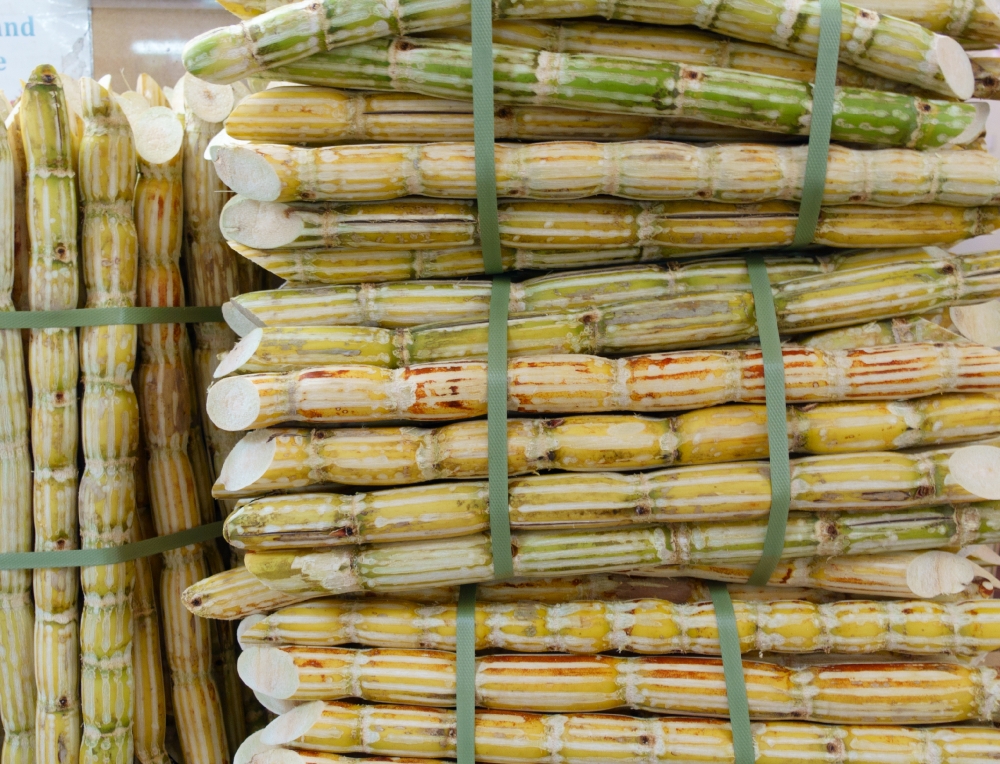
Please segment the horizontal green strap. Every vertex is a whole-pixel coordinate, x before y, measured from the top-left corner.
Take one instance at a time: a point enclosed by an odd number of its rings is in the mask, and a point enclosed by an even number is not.
[[[120,308],[92,308],[52,311],[23,311],[0,313],[0,329],[26,329],[69,328],[120,325],[213,323],[224,323],[221,307],[124,307]]]
[[[167,535],[115,547],[58,551],[0,553],[0,570],[17,570],[88,567],[117,564],[155,555],[194,544],[213,540],[222,536],[223,522],[219,521]]]

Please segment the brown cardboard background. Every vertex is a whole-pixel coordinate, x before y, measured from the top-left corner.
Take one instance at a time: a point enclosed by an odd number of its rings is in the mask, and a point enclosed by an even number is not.
[[[181,2],[173,3],[148,3],[138,2],[114,4],[97,0],[92,9],[92,26],[94,45],[94,77],[98,78],[106,74],[112,74],[112,87],[117,91],[134,88],[137,76],[144,72],[154,77],[161,86],[172,86],[184,73],[179,50],[166,54],[140,54],[133,50],[133,43],[144,41],[170,41],[179,44],[209,29],[233,23],[237,18],[213,4]]]

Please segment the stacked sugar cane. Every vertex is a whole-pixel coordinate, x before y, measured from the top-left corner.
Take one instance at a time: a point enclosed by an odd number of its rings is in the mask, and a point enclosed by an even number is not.
[[[1000,606],[993,604],[1000,518],[1000,253],[985,247],[954,245],[1000,227],[1000,162],[980,147],[985,108],[966,99],[993,94],[997,78],[962,48],[1000,43],[1000,16],[985,2],[861,8],[846,4],[828,175],[813,247],[789,253],[802,197],[818,29],[818,5],[759,0],[751,4],[618,3],[609,22],[594,22],[607,6],[494,5],[496,136],[495,157],[502,259],[513,278],[508,306],[507,495],[514,579],[495,581],[490,531],[486,406],[489,285],[480,245],[472,122],[469,3],[224,1],[244,21],[192,40],[184,56],[190,73],[219,87],[248,76],[273,81],[240,101],[204,150],[233,196],[219,212],[219,229],[234,251],[286,282],[278,289],[229,296],[223,315],[239,340],[215,360],[204,412],[220,431],[244,434],[222,464],[212,494],[236,506],[225,522],[225,538],[246,564],[191,585],[183,601],[198,616],[240,622],[240,677],[278,718],[243,742],[235,760],[263,764],[456,758],[456,586],[478,583],[475,750],[482,762],[733,761],[718,625],[706,582],[731,582],[744,665],[757,761],[988,762],[1000,748],[1000,677],[985,658],[1000,647]],[[767,587],[745,584],[761,554],[772,500],[764,378],[754,296],[743,251],[769,249],[765,259],[782,340],[792,495],[783,556]]]

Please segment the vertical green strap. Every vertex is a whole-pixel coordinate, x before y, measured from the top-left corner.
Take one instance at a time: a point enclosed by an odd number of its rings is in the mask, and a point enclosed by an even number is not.
[[[513,573],[508,495],[507,380],[507,326],[510,285],[510,278],[501,276],[493,278],[489,313],[487,379],[489,512],[494,578],[500,580],[511,577]]]
[[[755,585],[765,585],[778,564],[783,551],[791,495],[787,429],[785,383],[783,357],[772,293],[763,255],[754,253],[746,258],[754,298],[756,319],[763,359],[770,468],[771,505],[762,556],[748,582]]]
[[[498,219],[494,145],[495,137],[492,23],[493,6],[491,0],[471,0],[471,33],[475,159],[480,240],[486,273],[493,274],[502,272]]]
[[[792,246],[801,247],[813,242],[820,213],[825,186],[833,113],[837,68],[841,36],[842,17],[840,0],[820,0],[820,29],[815,80],[812,93],[812,104],[806,166],[798,220]]]
[[[457,764],[475,764],[475,662],[476,644],[475,607],[477,588],[476,584],[467,584],[460,587],[456,624],[456,715],[457,737],[456,745]]]
[[[730,593],[725,585],[717,582],[710,582],[709,587],[716,616],[726,688],[735,758],[735,764],[755,764],[756,758],[750,719],[748,699],[745,682],[737,623]]]

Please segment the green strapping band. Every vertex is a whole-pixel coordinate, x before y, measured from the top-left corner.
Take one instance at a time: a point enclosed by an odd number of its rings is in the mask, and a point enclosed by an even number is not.
[[[114,547],[91,549],[56,551],[0,553],[0,570],[19,570],[88,567],[118,564],[158,554],[194,544],[210,541],[222,536],[224,522],[220,521],[167,535]]]
[[[799,247],[812,243],[819,217],[825,188],[839,53],[841,39],[842,17],[840,0],[820,0],[820,29],[815,80],[812,92],[812,105],[806,166],[798,219],[792,246]]]
[[[746,258],[754,299],[756,319],[763,359],[770,470],[771,504],[762,555],[749,580],[753,585],[765,585],[777,566],[783,551],[791,496],[790,481],[790,468],[787,438],[786,394],[783,356],[771,286],[762,254],[752,254]]]
[[[731,597],[727,587],[723,583],[711,582],[709,587],[717,622],[728,704],[731,730],[736,764],[755,764],[756,758],[753,739],[737,623]]]
[[[122,325],[210,323],[224,322],[221,307],[126,307],[120,308],[89,308],[54,311],[21,311],[0,313],[0,330],[19,329],[69,328]]]
[[[486,274],[496,274],[503,271],[499,233],[494,146],[495,134],[492,23],[493,6],[491,0],[474,0],[471,4],[471,39],[474,127],[474,147],[478,210],[479,232]]]
[[[494,579],[501,580],[513,576],[508,489],[507,389],[507,370],[508,348],[507,328],[510,281],[509,277],[495,277],[492,282],[488,329],[487,384],[488,472],[489,515]]]
[[[476,584],[467,584],[460,587],[456,625],[456,713],[457,731],[456,752],[457,764],[475,764],[475,658],[476,650],[475,607],[477,588]]]

